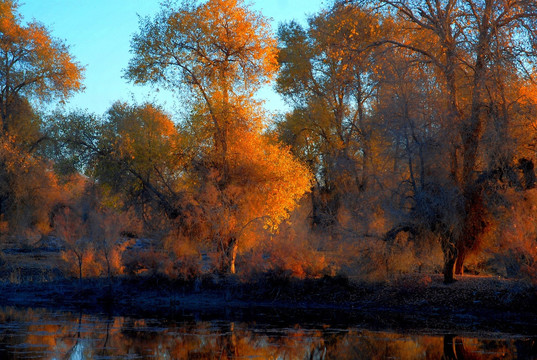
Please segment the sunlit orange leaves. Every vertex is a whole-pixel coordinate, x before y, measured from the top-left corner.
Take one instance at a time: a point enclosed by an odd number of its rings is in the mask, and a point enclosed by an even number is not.
[[[16,11],[16,2],[9,0],[2,0],[0,4],[0,33],[4,36],[0,37],[0,65],[3,75],[0,85],[3,91],[7,95],[3,101],[8,103],[15,94],[29,96],[36,96],[42,99],[49,99],[53,97],[66,98],[72,93],[81,89],[81,85],[83,68],[72,59],[68,52],[68,48],[60,41],[52,37],[45,27],[35,22],[31,22],[26,27],[19,24],[21,20]]]
[[[175,126],[168,116],[159,109],[149,104],[138,106],[132,106],[122,103],[115,103],[109,111],[110,127],[115,130],[110,135],[114,137],[111,141],[115,142],[116,151],[124,157],[130,159],[133,164],[138,168],[143,167],[149,169],[167,159],[176,155],[178,136]]]
[[[190,5],[183,4],[177,10],[169,6],[163,8],[161,13],[154,19],[143,19],[140,25],[140,33],[134,37],[132,44],[135,57],[130,61],[126,76],[137,82],[158,82],[173,88],[177,85],[176,81],[192,86],[192,90],[201,92],[201,98],[221,87],[233,87],[233,92],[240,92],[242,88],[250,90],[257,87],[271,78],[277,68],[276,57],[276,43],[272,36],[267,20],[259,14],[252,11],[239,0],[217,0],[199,4]]]
[[[50,229],[49,215],[48,211],[60,198],[59,188],[55,174],[51,170],[44,161],[21,150],[18,143],[11,137],[0,137],[0,170],[2,175],[0,179],[0,195],[4,200],[2,212],[0,216],[0,221],[6,221],[10,231],[14,233],[25,233],[28,237],[33,232],[47,233]]]
[[[242,222],[256,218],[260,218],[270,229],[275,229],[281,221],[288,217],[289,211],[293,210],[304,193],[308,192],[311,186],[310,174],[307,168],[293,157],[287,149],[276,143],[272,143],[264,136],[254,133],[241,133],[234,136],[235,141],[230,144],[230,161],[233,165],[231,170],[232,174],[233,184],[240,187],[240,191],[235,198],[243,205],[240,207]]]
[[[193,150],[189,150],[193,164],[184,171],[183,191],[192,193],[194,202],[202,209],[198,222],[205,230],[196,232],[200,239],[213,244],[218,250],[220,259],[233,273],[237,247],[246,228],[255,223],[262,223],[273,229],[295,208],[298,200],[311,187],[308,170],[291,156],[288,150],[268,140],[262,133],[267,121],[260,104],[252,99],[257,89],[272,78],[277,70],[276,43],[266,19],[239,0],[213,0],[198,4],[183,4],[176,8],[167,3],[156,18],[143,20],[140,25],[140,33],[134,37],[132,44],[134,56],[127,71],[127,77],[138,83],[162,83],[172,88],[182,85],[196,95],[191,118],[181,129],[182,144],[192,145]]]

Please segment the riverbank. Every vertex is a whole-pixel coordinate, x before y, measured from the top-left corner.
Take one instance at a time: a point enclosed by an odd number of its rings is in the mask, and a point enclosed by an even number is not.
[[[324,316],[330,317],[330,321],[347,321],[381,328],[402,329],[424,328],[466,331],[497,331],[537,335],[537,289],[523,282],[489,277],[463,276],[454,284],[444,285],[440,275],[420,276],[406,276],[390,282],[378,283],[352,281],[343,277],[328,277],[320,279],[307,279],[279,278],[266,274],[255,281],[243,282],[233,277],[208,276],[192,282],[179,282],[161,278],[133,278],[66,280],[51,282],[18,284],[6,283],[0,284],[0,306],[40,307],[62,309],[73,309],[91,312],[151,316],[168,316],[175,313],[193,312],[201,315],[230,314],[240,312],[241,316],[266,316],[271,312],[286,313],[285,317],[294,316],[303,320],[313,316],[317,322]]]

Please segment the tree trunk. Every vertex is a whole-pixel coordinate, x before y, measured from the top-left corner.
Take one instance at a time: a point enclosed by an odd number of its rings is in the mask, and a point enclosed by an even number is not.
[[[79,273],[79,281],[81,281],[82,277],[82,258],[80,257],[78,257],[78,261]]]
[[[107,274],[109,281],[111,278],[111,269],[109,256],[108,252],[105,257],[107,268]]]
[[[235,238],[232,238],[229,247],[230,256],[229,257],[230,264],[229,265],[229,271],[232,275],[236,273],[235,265],[237,252],[238,250],[238,244]]]
[[[444,276],[444,283],[449,284],[455,282],[454,274],[455,264],[457,260],[458,256],[458,250],[454,244],[453,240],[450,235],[448,238],[444,240],[442,244],[442,248],[444,255],[444,268],[443,272]]]
[[[457,244],[457,257],[455,269],[455,273],[458,275],[462,275],[464,270],[464,262],[468,253],[474,253],[480,248],[483,236],[487,228],[488,221],[487,220],[487,211],[483,196],[483,190],[484,184],[479,184],[467,190],[465,195],[466,201],[466,212],[461,237]]]
[[[235,274],[236,270],[235,266],[236,258],[238,250],[238,243],[235,237],[230,237],[228,241],[223,241],[219,247],[221,252],[220,261],[220,265],[219,263],[220,268],[219,270],[221,274]]]
[[[464,271],[464,268],[463,264],[466,256],[466,252],[464,248],[459,248],[458,253],[458,255],[455,266],[455,274],[458,275],[463,275]]]
[[[519,165],[519,169],[521,169],[523,173],[524,184],[524,188],[525,190],[534,188],[535,186],[536,178],[533,161],[523,158],[522,158],[518,161]]]
[[[456,257],[452,256],[444,258],[444,283],[446,284],[450,284],[454,282],[455,282],[454,273],[454,268],[456,260]]]
[[[476,50],[476,58],[474,68],[470,114],[466,122],[461,127],[461,134],[463,153],[463,161],[462,178],[463,188],[467,188],[472,184],[478,156],[478,150],[482,135],[483,129],[483,121],[481,115],[483,104],[482,95],[485,90],[485,86],[487,69],[487,52],[490,47],[489,43],[491,27],[490,20],[493,5],[491,1],[486,1],[481,20],[480,28],[478,36],[478,42]]]

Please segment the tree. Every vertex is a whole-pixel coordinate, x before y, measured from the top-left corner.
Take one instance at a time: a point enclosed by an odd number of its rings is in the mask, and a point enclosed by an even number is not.
[[[313,223],[326,226],[334,223],[346,194],[352,193],[355,198],[371,184],[375,155],[371,108],[375,100],[378,84],[376,56],[380,49],[370,46],[386,35],[387,27],[382,24],[382,19],[367,13],[357,5],[347,3],[338,3],[310,18],[307,30],[295,22],[279,26],[281,47],[278,59],[281,67],[277,81],[277,89],[295,108],[278,124],[280,136],[293,147],[294,153],[309,163],[317,179],[313,194]]]
[[[76,258],[76,265],[77,265],[79,281],[83,278],[83,268],[87,253],[91,246],[91,244],[88,238],[88,231],[87,224],[80,209],[72,209],[69,207],[65,207],[59,211],[53,219],[56,233],[59,238],[63,240],[65,244],[67,260],[71,260],[72,255]]]
[[[12,234],[23,234],[27,236],[34,234],[45,233],[50,230],[49,219],[49,211],[60,198],[59,188],[55,174],[51,171],[47,163],[23,151],[18,147],[19,143],[10,137],[0,137],[0,221],[5,222],[2,230]]]
[[[99,155],[104,153],[100,148],[100,140],[103,134],[104,128],[103,119],[95,115],[83,111],[77,110],[66,113],[68,114],[56,112],[49,116],[45,123],[44,131],[49,139],[40,150],[44,157],[51,160],[56,174],[62,177],[68,177],[73,174],[84,174],[90,177]]]
[[[48,123],[47,132],[52,139],[45,151],[46,156],[54,160],[56,171],[63,176],[79,172],[96,179],[103,193],[103,201],[117,210],[133,208],[140,217],[146,220],[146,225],[158,226],[160,215],[173,219],[177,217],[180,205],[179,185],[181,180],[180,174],[185,164],[185,156],[181,153],[180,134],[168,115],[160,108],[148,103],[138,105],[116,102],[103,117],[78,111],[66,115],[55,114]]]
[[[133,221],[135,217],[128,220],[130,213],[126,211],[121,212],[101,206],[91,210],[88,219],[89,236],[96,250],[103,257],[104,267],[109,281],[114,276],[122,271],[122,255],[126,247],[131,244],[123,239],[121,234],[126,231],[134,231]],[[98,195],[94,193],[92,195],[97,197]]]
[[[42,231],[46,231],[48,227],[46,219],[52,195],[56,195],[56,178],[50,171],[49,165],[35,153],[37,146],[44,138],[40,131],[41,120],[36,114],[31,102],[35,100],[49,101],[53,99],[64,99],[81,88],[82,69],[71,57],[66,46],[60,41],[51,37],[46,28],[36,22],[32,22],[25,26],[21,25],[22,19],[17,13],[17,1],[0,0],[0,122],[0,217],[5,221],[10,222],[10,231],[21,227],[25,229],[38,228]]]
[[[141,21],[139,33],[132,40],[133,57],[125,75],[136,83],[162,84],[170,88],[190,91],[196,97],[191,118],[185,128],[189,132],[201,135],[196,144],[193,166],[188,169],[187,176],[196,201],[202,209],[205,223],[209,228],[209,236],[217,248],[221,259],[220,271],[235,273],[235,257],[244,228],[258,220],[270,227],[277,226],[309,187],[309,172],[283,148],[262,134],[266,120],[260,107],[252,98],[258,88],[271,79],[276,70],[276,45],[265,18],[252,11],[239,0],[214,0],[201,4],[183,4],[176,8],[168,1],[154,19],[146,18]],[[266,158],[272,159],[275,163],[268,163]]]
[[[527,67],[536,56],[533,45],[536,34],[537,4],[533,1],[510,1],[496,0],[478,1],[468,0],[464,1],[450,0],[432,2],[419,0],[414,2],[398,1],[379,1],[395,10],[396,15],[416,34],[431,40],[423,42],[412,42],[411,38],[389,39],[385,41],[407,50],[421,57],[424,63],[431,64],[441,76],[437,77],[444,89],[448,119],[445,137],[449,142],[451,183],[458,188],[464,204],[458,214],[461,221],[461,231],[455,233],[449,230],[450,226],[440,221],[431,224],[432,228],[441,229],[445,259],[444,282],[452,282],[455,264],[459,258],[458,270],[462,271],[462,261],[468,249],[475,247],[487,225],[487,214],[484,199],[494,188],[498,173],[513,173],[514,154],[505,154],[488,163],[481,161],[497,150],[497,142],[489,143],[483,141],[483,136],[493,128],[507,130],[514,119],[520,98],[507,98],[506,86],[516,78],[524,78],[531,73]],[[495,140],[503,142],[510,138],[503,130]]]
[[[64,99],[73,93],[81,89],[82,74],[83,68],[73,60],[66,45],[51,36],[45,27],[33,21],[26,26],[21,25],[21,18],[16,12],[18,2],[10,0],[1,0],[0,5],[0,75],[0,114],[2,122],[2,134],[5,135],[9,130],[20,126],[16,123],[19,111],[15,111],[24,101],[36,98],[42,100],[50,100],[54,98]]]
[[[185,160],[181,153],[179,133],[168,115],[161,109],[150,104],[136,105],[132,106],[124,103],[115,103],[108,112],[106,119],[103,124],[93,169],[93,175],[114,193],[120,193],[127,207],[134,206],[139,215],[148,222],[155,214],[151,214],[153,210],[163,211],[165,216],[172,219],[178,217],[180,204],[180,173]]]

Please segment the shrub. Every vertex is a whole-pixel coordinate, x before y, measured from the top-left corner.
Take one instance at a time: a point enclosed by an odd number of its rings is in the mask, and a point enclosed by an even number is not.
[[[171,261],[168,255],[164,251],[160,251],[153,249],[138,249],[136,250],[129,250],[124,252],[122,259],[124,270],[127,275],[136,275],[147,274],[152,276],[165,273],[165,269],[169,268]]]

